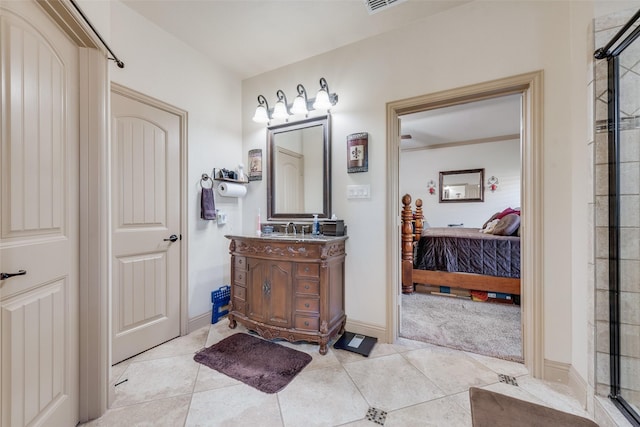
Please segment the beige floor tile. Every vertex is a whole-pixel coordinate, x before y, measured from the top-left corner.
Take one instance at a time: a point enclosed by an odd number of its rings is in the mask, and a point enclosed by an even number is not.
[[[391,427],[422,426],[427,427],[431,426],[454,427],[471,427],[471,415],[462,409],[453,397],[446,397],[420,404],[388,413],[384,427]]]
[[[392,354],[397,354],[398,352],[395,347],[391,344],[380,343],[376,343],[373,348],[368,357],[366,357],[360,354],[345,350],[339,349],[333,349],[338,359],[342,364],[347,363],[354,362],[381,357],[386,356]]]
[[[384,426],[471,426],[468,387],[476,386],[583,416],[587,415],[567,386],[532,379],[522,364],[454,350],[401,338],[393,344],[376,344],[369,357],[330,347],[326,356],[319,355],[318,344],[279,342],[283,345],[311,355],[313,360],[285,389],[276,394],[265,394],[227,376],[193,361],[193,353],[238,332],[250,333],[242,324],[229,330],[227,318],[215,324],[202,328],[187,336],[176,339],[112,367],[110,375],[112,381],[128,380],[115,388],[113,407],[100,419],[90,422],[85,426],[191,426],[238,426],[311,427],[316,426],[369,427],[377,425],[366,419],[367,410],[372,407],[389,412]],[[498,374],[515,376],[520,387],[499,382]]]
[[[374,407],[386,411],[390,411],[441,397],[445,394],[415,367],[399,354],[393,354],[387,356],[344,364],[345,369],[369,404]]]
[[[418,341],[410,340],[405,338],[399,337],[393,345],[395,350],[400,353],[408,351],[433,346],[430,344]]]
[[[278,393],[278,397],[285,427],[303,426],[307,427],[318,426],[322,427],[339,425],[361,419],[365,416],[369,406],[345,371],[342,367],[331,367],[323,369],[304,370],[284,389]]]
[[[340,427],[375,427],[378,425],[367,419],[365,418],[349,423],[340,425]]]
[[[283,427],[278,406],[277,394],[266,394],[244,384],[234,386],[220,389],[206,391],[193,394],[190,408],[185,427],[203,427],[207,426],[224,427],[253,427],[257,426],[264,427]]]
[[[469,414],[471,410],[470,405],[469,394],[468,390],[465,390],[465,391],[451,395],[447,396],[454,401]]]
[[[182,426],[187,416],[191,399],[191,394],[170,398],[108,410],[103,416],[98,419],[85,424],[81,424],[82,427],[169,427]]]
[[[128,366],[129,366],[130,362],[131,361],[126,360],[126,361],[121,362],[111,367],[110,372],[110,381],[113,382],[118,382],[119,379],[125,371]]]
[[[115,387],[115,398],[112,407],[117,407],[180,395],[192,393],[198,371],[199,364],[194,361],[192,355],[176,356],[131,363],[121,377],[121,382],[125,377],[127,381]]]
[[[201,364],[198,371],[194,392],[198,392],[234,386],[242,383],[241,382],[215,370]]]
[[[209,333],[205,343],[205,347],[209,347],[227,337],[232,335],[236,333],[248,333],[248,331],[245,327],[240,324],[237,324],[236,328],[233,329],[229,328],[229,322],[227,318],[225,318],[218,321],[217,323],[210,326]]]
[[[414,350],[403,354],[405,358],[448,395],[458,393],[466,390],[471,386],[482,386],[500,381],[498,375],[494,372],[476,360],[461,352],[439,347]]]
[[[524,364],[516,362],[504,360],[467,352],[465,354],[471,357],[498,374],[503,374],[515,377],[526,375],[528,375],[528,371]]]
[[[526,376],[518,379],[519,386],[538,399],[545,405],[559,410],[588,418],[589,416],[577,400],[571,396],[570,388],[566,385],[553,383],[540,380]]]
[[[326,355],[321,355],[319,352],[319,344],[300,342],[293,343],[285,341],[278,341],[279,344],[308,354],[312,357],[312,361],[303,370],[321,369],[329,367],[339,367],[340,363],[335,353],[336,351],[330,348]]]

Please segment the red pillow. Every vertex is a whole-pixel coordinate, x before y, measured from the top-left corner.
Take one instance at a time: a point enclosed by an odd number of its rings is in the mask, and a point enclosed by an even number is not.
[[[505,216],[513,213],[519,215],[520,215],[520,210],[515,210],[509,207],[510,208],[507,208],[498,214],[495,218],[496,219],[501,219]]]

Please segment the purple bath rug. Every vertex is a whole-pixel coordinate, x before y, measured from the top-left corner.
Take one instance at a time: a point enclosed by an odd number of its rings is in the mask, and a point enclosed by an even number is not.
[[[283,389],[312,359],[310,355],[266,340],[242,333],[236,333],[207,348],[196,353],[194,357],[195,361],[211,368],[266,393],[275,393]]]

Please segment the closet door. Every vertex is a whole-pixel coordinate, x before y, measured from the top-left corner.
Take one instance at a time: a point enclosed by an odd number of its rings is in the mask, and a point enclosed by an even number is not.
[[[78,49],[38,5],[30,1],[14,1],[0,4],[1,137],[0,200],[0,270],[3,274],[0,281],[0,376],[1,390],[0,425],[4,427],[33,425],[72,426],[78,422],[79,350],[79,224]]]
[[[124,88],[115,86],[112,90],[112,240],[112,277],[113,323],[112,362],[116,363],[176,337],[180,335],[181,279],[181,210],[181,125],[181,117],[170,108]]]

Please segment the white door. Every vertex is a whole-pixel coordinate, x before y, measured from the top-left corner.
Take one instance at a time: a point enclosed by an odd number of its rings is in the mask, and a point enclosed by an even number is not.
[[[23,274],[0,280],[0,370],[0,426],[75,426],[78,420],[79,354],[79,201],[78,49],[33,1],[3,1],[0,5],[1,140],[0,199],[0,272],[10,275],[24,270]]]
[[[276,187],[277,201],[276,212],[280,213],[284,212],[291,213],[301,213],[305,212],[304,205],[304,155],[281,147],[276,147],[276,159],[275,163],[279,166],[277,172],[278,177]]]
[[[180,186],[181,120],[179,116],[149,103],[134,99],[136,95],[112,92],[111,102],[112,114],[112,239],[113,250],[112,263],[113,326],[112,363],[118,362],[178,336],[180,332],[181,247],[180,214]]]

